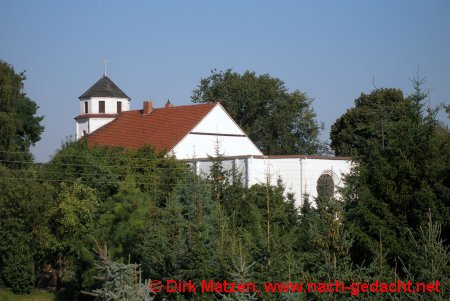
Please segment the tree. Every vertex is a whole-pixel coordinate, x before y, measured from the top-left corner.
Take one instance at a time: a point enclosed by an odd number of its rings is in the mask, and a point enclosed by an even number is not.
[[[172,197],[167,200],[166,207],[160,208],[153,204],[147,204],[148,207],[146,216],[148,223],[138,236],[135,252],[139,258],[143,268],[144,276],[160,280],[177,279],[181,277],[183,264],[184,264],[186,253],[186,244],[184,232],[185,221],[182,215],[183,208],[176,198]]]
[[[367,95],[362,93],[360,97],[355,100],[355,107],[350,109],[343,115],[332,125],[330,134],[331,142],[331,147],[337,156],[354,156],[370,150],[370,145],[375,144],[382,146],[386,144],[386,129],[389,123],[395,117],[392,115],[395,107],[405,101],[402,91],[395,89],[378,89]]]
[[[95,214],[98,209],[98,202],[95,196],[94,190],[77,181],[70,184],[60,183],[60,190],[57,196],[56,202],[51,209],[48,210],[47,215],[49,227],[52,231],[54,238],[48,251],[52,256],[52,263],[58,272],[57,277],[57,285],[61,286],[65,276],[66,269],[64,268],[72,257],[79,254],[86,245],[90,235],[93,231],[95,224]]]
[[[48,219],[46,214],[54,203],[54,190],[50,186],[36,182],[32,175],[37,171],[24,169],[18,170],[12,170],[0,165],[0,281],[17,293],[27,293],[35,280],[35,272],[45,258],[53,240],[53,236],[48,229]]]
[[[86,294],[96,296],[95,300],[102,301],[117,301],[121,300],[134,301],[150,301],[154,300],[154,296],[149,287],[151,281],[146,281],[142,283],[140,267],[139,265],[129,263],[127,264],[115,262],[110,259],[108,252],[107,247],[101,248],[99,246],[93,250],[97,253],[96,268],[98,274],[97,279],[101,281],[101,287],[90,293],[82,292]]]
[[[38,106],[23,91],[23,82],[26,78],[24,72],[18,74],[14,71],[13,67],[0,59],[0,160],[11,161],[31,160],[32,156],[29,149],[33,145],[39,140],[44,128],[40,123],[44,118],[41,116],[35,116]]]
[[[449,295],[450,275],[450,247],[441,239],[442,229],[442,225],[435,223],[432,218],[431,214],[428,214],[428,221],[424,228],[420,227],[420,235],[418,239],[411,237],[415,244],[416,249],[412,256],[415,259],[412,261],[413,265],[408,271],[408,278],[418,281],[426,282],[429,279],[438,279],[440,282],[442,287],[441,294],[432,294],[435,296],[427,296],[426,300],[441,300],[445,294]]]
[[[97,236],[100,237],[102,242],[107,242],[111,245],[110,254],[113,259],[126,258],[130,255],[135,247],[138,237],[144,230],[148,216],[146,216],[150,203],[149,197],[136,187],[136,183],[134,177],[128,176],[120,186],[118,193],[109,198],[102,206],[103,212],[99,218],[99,227]]]
[[[414,247],[410,239],[409,228],[416,237],[420,228],[425,226],[427,222],[426,213],[430,210],[437,222],[442,224],[444,238],[448,240],[450,207],[450,162],[450,135],[448,131],[441,128],[435,118],[436,111],[431,109],[425,110],[421,101],[427,96],[420,88],[422,81],[413,81],[415,93],[405,98],[402,92],[396,89],[378,89],[367,95],[362,94],[355,102],[355,108],[350,109],[332,126],[332,147],[338,155],[351,155],[356,164],[352,172],[346,179],[346,187],[344,193],[347,222],[355,237],[352,253],[354,260],[359,263],[370,261],[374,255],[381,235],[383,244],[388,252],[388,260],[392,266],[399,257],[406,263],[411,260],[410,255]]]
[[[318,249],[315,254],[317,257],[314,261],[317,266],[320,266],[320,269],[325,270],[329,273],[336,272],[340,265],[344,265],[348,263],[348,252],[351,245],[350,233],[343,226],[344,215],[342,203],[334,197],[330,195],[326,195],[324,196],[319,196],[316,200],[317,207],[316,212],[317,212],[316,219],[311,222],[310,229],[314,243]]]
[[[252,276],[251,268],[255,263],[250,264],[250,265],[245,262],[241,255],[238,262],[234,263],[235,271],[231,272],[230,275],[231,280],[236,283],[249,283],[253,281]],[[232,293],[224,294],[220,294],[225,301],[247,301],[258,300],[256,292],[234,292]]]
[[[324,151],[324,145],[318,138],[323,126],[316,121],[316,116],[311,106],[313,100],[304,93],[298,90],[289,92],[283,81],[266,74],[257,76],[254,72],[247,71],[241,75],[229,69],[225,71],[213,70],[210,76],[201,80],[197,89],[193,91],[192,101],[197,103],[220,102],[231,116],[261,150],[264,154],[316,154]]]

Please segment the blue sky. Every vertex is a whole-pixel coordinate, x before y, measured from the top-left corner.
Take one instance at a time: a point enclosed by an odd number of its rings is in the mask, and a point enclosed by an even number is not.
[[[17,72],[26,70],[25,92],[40,106],[39,114],[44,116],[45,132],[33,151],[38,161],[47,161],[66,137],[75,133],[75,116],[79,114],[79,96],[101,77],[103,70],[102,57],[108,58],[108,75],[132,100],[132,109],[140,109],[144,100],[152,99],[158,108],[169,98],[175,105],[190,104],[190,96],[202,77],[207,77],[212,69],[224,70],[230,68],[239,73],[248,70],[281,78],[290,90],[299,89],[315,99],[313,105],[318,117],[327,127],[321,138],[328,139],[330,125],[353,105],[354,99],[373,90],[372,78],[377,86],[400,88],[408,95],[412,90],[410,80],[420,68],[420,75],[428,77],[425,86],[431,90],[430,102],[433,106],[443,102],[449,103],[450,93],[450,1],[443,0],[417,1],[356,1],[236,1],[46,1],[0,0],[0,58],[12,64]]]

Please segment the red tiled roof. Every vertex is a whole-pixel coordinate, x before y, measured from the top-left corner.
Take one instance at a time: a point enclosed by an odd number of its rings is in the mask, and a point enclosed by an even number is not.
[[[170,150],[197,125],[216,104],[214,103],[207,103],[207,104],[167,107],[169,108],[156,108],[148,115],[142,115],[143,110],[138,110],[122,112],[116,119],[84,137],[87,141],[89,147],[98,146],[117,146],[127,148],[135,149],[145,145],[150,145],[154,147],[156,151]]]

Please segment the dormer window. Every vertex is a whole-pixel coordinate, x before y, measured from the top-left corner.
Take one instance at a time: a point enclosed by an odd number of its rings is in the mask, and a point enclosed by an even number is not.
[[[88,103],[86,100],[84,103],[84,113],[87,114],[88,114]]]
[[[105,101],[99,101],[99,113],[105,113]]]
[[[119,115],[122,111],[122,102],[121,101],[117,101],[117,112]]]

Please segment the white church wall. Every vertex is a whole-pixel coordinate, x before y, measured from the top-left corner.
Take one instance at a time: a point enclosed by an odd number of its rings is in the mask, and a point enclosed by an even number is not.
[[[228,158],[224,158],[223,163],[223,168],[228,170],[236,168],[240,171],[243,177],[243,182],[250,186],[257,184],[266,184],[268,174],[271,185],[276,185],[280,177],[287,193],[293,193],[297,207],[301,207],[303,203],[303,198],[304,194],[309,194],[311,203],[317,195],[317,181],[322,174],[329,174],[333,177],[335,186],[342,187],[343,183],[342,181],[343,175],[350,173],[351,161],[343,159],[325,158],[317,158],[297,157],[283,158],[255,156],[245,156],[247,157]],[[189,161],[194,162],[197,173],[205,175],[209,173],[212,162],[208,159],[194,159]]]
[[[228,114],[219,103],[203,118],[203,119],[191,132],[200,132],[218,134],[216,133],[223,134],[246,135],[245,134]]]
[[[309,195],[313,198],[317,197],[317,181],[321,175],[326,173],[331,175],[333,177],[334,183],[337,187],[343,187],[343,174],[347,174],[350,172],[351,164],[350,160],[316,159],[304,159],[303,161],[304,165],[303,169],[304,175],[304,188],[303,192]]]
[[[122,111],[128,111],[129,109],[129,100],[125,98],[111,98],[93,97],[90,99],[91,105],[91,109],[90,113],[97,114],[99,113],[99,102],[101,101],[105,101],[105,114],[116,114],[117,112],[117,102],[120,101],[122,106]]]
[[[217,104],[191,131],[188,135],[181,140],[172,150],[176,157],[180,159],[205,158],[209,156],[215,156],[216,148],[218,145],[220,153],[227,156],[263,155],[260,151],[225,111],[221,105]]]
[[[251,162],[249,165],[249,176],[248,180],[249,186],[251,186],[257,184],[262,184],[266,183],[267,167],[268,160],[263,158],[253,158],[255,157],[251,158]]]
[[[76,121],[76,131],[77,139],[80,139],[83,135],[84,137],[84,132],[88,134],[91,133],[106,124],[114,120],[114,118],[78,118]]]
[[[99,114],[99,101],[105,101],[105,114],[117,114],[117,102],[120,101],[122,106],[122,111],[129,111],[130,107],[130,101],[125,98],[113,98],[97,97],[93,97],[87,100],[80,100],[80,114],[86,114],[85,109],[85,102],[89,103],[88,104],[88,114]]]
[[[248,137],[223,136],[209,135],[189,134],[181,140],[172,150],[175,156],[180,159],[205,158],[209,156],[215,156],[216,150],[216,145],[218,145],[220,153],[226,156],[254,155],[258,155],[259,149],[258,151]]]
[[[77,119],[76,124],[77,122],[76,131],[77,139],[80,139],[83,135],[84,137],[84,133],[89,133],[89,123],[87,118],[82,118],[84,119]]]
[[[91,133],[101,127],[110,122],[114,120],[114,118],[90,118],[90,125],[89,123],[90,133]]]
[[[299,206],[301,201],[301,180],[299,164],[299,160],[290,158],[282,159],[264,159],[254,158],[254,165],[255,167],[253,175],[255,182],[267,182],[267,176],[269,176],[271,186],[272,185],[276,185],[280,177],[286,189],[286,192],[290,192],[295,193],[295,197],[299,200]]]
[[[270,176],[270,183],[275,186],[280,177],[287,191],[293,193],[296,200],[296,205],[300,207],[303,203],[303,197],[305,194],[309,195],[312,202],[317,195],[317,181],[322,174],[326,173],[332,175],[335,185],[342,187],[343,183],[342,181],[343,175],[350,172],[350,166],[351,162],[348,160],[344,160],[320,158],[315,158],[311,159],[306,157],[301,158],[299,155],[299,158],[253,158],[253,165],[251,173],[252,177],[248,182],[252,185],[258,183],[265,183],[268,175]]]
[[[79,102],[80,110],[79,109],[80,114],[85,114],[84,106],[85,100],[83,100]]]
[[[223,170],[231,172],[234,171],[233,176],[240,177],[241,181],[244,186],[249,187],[247,180],[248,176],[248,162],[249,158],[225,158],[221,162]],[[207,177],[210,173],[213,162],[209,159],[202,159],[200,160],[195,160],[191,161],[196,172],[203,177]]]

